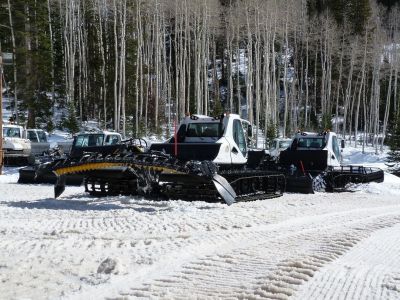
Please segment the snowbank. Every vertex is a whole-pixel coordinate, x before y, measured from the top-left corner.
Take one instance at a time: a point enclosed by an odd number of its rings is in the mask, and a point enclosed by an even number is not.
[[[383,184],[372,183],[353,187],[354,191],[337,194],[319,193],[312,195],[288,194],[276,199],[235,204],[229,207],[219,203],[172,201],[151,201],[136,197],[115,197],[97,198],[86,195],[81,187],[68,187],[62,197],[54,199],[52,185],[17,185],[18,168],[6,168],[0,180],[0,299],[47,299],[51,298],[86,299],[120,298],[137,299],[208,299],[225,298],[258,299],[263,298],[288,299],[355,298],[400,299],[400,253],[400,179],[387,173]],[[371,151],[363,156],[350,148],[345,150],[346,160],[352,163],[367,163],[373,166],[384,165],[384,155],[375,156]]]

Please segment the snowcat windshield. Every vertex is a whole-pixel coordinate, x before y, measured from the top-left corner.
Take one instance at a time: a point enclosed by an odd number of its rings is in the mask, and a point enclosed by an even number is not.
[[[104,135],[102,134],[89,134],[87,135],[80,135],[76,138],[75,147],[85,147],[102,146],[103,144]]]
[[[279,148],[281,149],[285,149],[289,147],[291,143],[291,141],[280,141],[279,144]]]
[[[297,146],[300,148],[304,148],[323,149],[325,146],[325,140],[323,137],[320,137],[316,138],[298,138],[298,141]]]
[[[3,137],[13,137],[20,138],[21,136],[20,130],[19,128],[9,127],[4,127],[3,130]]]
[[[218,137],[222,136],[222,124],[218,123],[192,123],[188,125],[188,128],[186,134],[187,137]]]

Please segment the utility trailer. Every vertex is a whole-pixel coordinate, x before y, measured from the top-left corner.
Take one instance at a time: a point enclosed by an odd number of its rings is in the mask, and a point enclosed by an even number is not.
[[[340,144],[335,132],[326,131],[321,133],[300,132],[295,135],[290,146],[287,150],[280,152],[279,165],[287,170],[287,191],[291,192],[312,193],[315,191],[335,191],[343,188],[349,183],[383,182],[384,178],[384,172],[377,168],[371,168],[362,166],[342,165],[342,152],[340,148],[344,148],[344,140]]]

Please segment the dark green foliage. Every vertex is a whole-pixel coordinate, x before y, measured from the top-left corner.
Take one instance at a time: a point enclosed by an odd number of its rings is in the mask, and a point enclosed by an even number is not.
[[[392,127],[392,131],[391,129],[389,133],[390,135],[388,141],[388,145],[390,146],[390,150],[391,150],[388,155],[388,160],[391,162],[400,162],[400,117],[398,117],[397,121]]]
[[[63,127],[65,127],[70,133],[74,133],[78,132],[80,128],[79,127],[78,118],[77,120],[75,108],[71,102],[68,107],[68,117],[64,120]]]
[[[400,4],[400,0],[378,0],[378,3],[380,3],[384,5],[390,9],[393,6],[397,4]]]
[[[318,128],[319,128],[319,124],[318,119],[314,111],[312,111],[310,115],[310,123],[311,128],[305,128],[305,130],[310,130],[312,131]]]
[[[369,0],[351,0],[353,1],[348,1],[346,13],[347,20],[352,24],[353,29],[356,34],[363,34],[368,19],[371,13],[371,9],[370,5]]]
[[[224,112],[223,109],[221,102],[222,101],[217,100],[216,102],[215,100],[215,103],[212,113],[213,116],[219,116]]]
[[[329,130],[327,129],[331,130],[332,128],[332,123],[331,116],[327,114],[326,114],[322,116],[321,125],[321,130]]]
[[[37,122],[46,123],[51,116],[51,106],[45,94],[46,91],[50,91],[52,83],[51,76],[51,57],[49,31],[47,1],[38,1],[30,0],[26,1],[18,0],[14,0],[10,2],[16,46],[16,59],[18,86],[13,81],[13,67],[11,66],[5,69],[5,75],[11,82],[11,88],[17,91],[18,99],[23,101],[22,107],[28,110],[28,126],[33,128],[37,126]],[[4,52],[12,52],[12,45],[7,2],[3,0],[0,3],[1,26],[1,30],[0,43]],[[63,78],[61,76],[58,81],[62,82]],[[25,121],[21,119],[20,122]]]
[[[277,138],[278,134],[278,126],[271,121],[270,120],[268,127],[267,126],[266,137],[266,146],[267,144],[269,148],[270,147],[273,140],[273,139]]]
[[[369,0],[308,0],[307,4],[309,16],[312,17],[327,12],[333,16],[339,25],[343,25],[345,21],[351,25],[352,31],[356,34],[362,34],[368,19],[371,14],[371,9]]]
[[[53,121],[51,120],[49,120],[46,125],[46,129],[48,132],[52,132],[55,128],[55,125]]]
[[[235,3],[239,1],[237,0],[220,0],[221,5],[224,6],[228,7],[235,4]]]

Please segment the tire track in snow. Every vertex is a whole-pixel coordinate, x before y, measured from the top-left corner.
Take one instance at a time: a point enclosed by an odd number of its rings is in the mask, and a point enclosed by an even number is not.
[[[120,295],[147,298],[158,297],[178,299],[187,297],[188,293],[199,298],[257,298],[286,299],[295,293],[299,286],[310,280],[319,269],[342,256],[361,240],[377,230],[400,222],[400,211],[387,210],[383,213],[378,210],[372,215],[368,214],[368,209],[356,217],[352,216],[351,212],[314,217],[310,217],[311,220],[296,220],[268,226],[256,231],[240,231],[222,236],[218,234],[208,239],[211,244],[204,253],[190,253],[188,260],[172,260],[165,269],[167,270],[163,276],[154,276],[153,271],[157,270],[160,265],[151,266],[146,274],[147,280],[142,279],[137,281],[133,278],[124,278],[124,282],[129,281],[136,287],[132,287],[130,291],[123,289]],[[277,249],[282,251],[282,255],[277,261],[276,254]],[[284,253],[287,248],[297,250],[292,252]],[[246,287],[240,284],[245,277]],[[293,231],[293,225],[297,225],[296,232]],[[193,240],[192,247],[198,244]],[[273,258],[268,260],[269,252]],[[155,275],[160,275],[159,269]],[[225,250],[224,245],[229,245]]]
[[[397,224],[391,227],[383,228],[373,233],[361,241],[352,249],[333,264],[328,265],[320,270],[313,279],[308,284],[304,285],[296,296],[300,299],[320,297],[327,299],[400,299],[400,293],[400,255],[399,251],[400,237],[400,225]]]
[[[136,270],[154,280],[148,279],[155,295],[162,287],[157,288],[157,284],[169,288],[171,297],[182,295],[174,286],[168,287],[169,276],[160,276],[171,272],[165,270],[159,273],[156,269],[165,264],[163,260],[171,258],[172,262],[167,269],[172,271],[177,286],[195,276],[199,288],[193,287],[200,295],[210,297],[210,287],[218,295],[217,287],[222,286],[220,294],[225,297],[250,297],[259,285],[265,284],[265,277],[247,275],[249,283],[241,276],[256,270],[261,274],[271,274],[282,260],[295,257],[295,253],[288,253],[277,259],[277,249],[285,253],[287,244],[292,248],[301,247],[304,239],[314,240],[316,234],[302,234],[326,219],[330,226],[336,218],[350,222],[350,215],[356,212],[359,218],[378,213],[388,213],[390,206],[350,211],[345,207],[333,207],[344,212],[326,214],[330,206],[321,207],[312,203],[293,202],[296,207],[282,203],[283,198],[278,201],[240,204],[230,209],[223,206],[199,203],[189,204],[177,202],[167,203],[127,203],[127,209],[101,210],[90,211],[90,207],[100,203],[111,202],[110,206],[121,202],[107,199],[91,204],[82,200],[78,203],[60,204],[45,200],[43,204],[24,204],[19,208],[0,209],[0,227],[7,232],[0,241],[1,256],[0,265],[6,264],[3,278],[11,277],[14,283],[9,285],[5,298],[20,298],[26,296],[33,298],[47,297],[52,298],[90,289],[92,285],[104,291],[104,295],[118,295],[118,291],[112,292],[108,291],[109,284],[120,278],[124,287],[129,281],[127,295],[137,292],[134,287],[143,288],[142,294],[152,295],[144,285],[146,280],[139,278],[138,284],[130,284],[136,280]],[[96,270],[105,257],[118,258],[122,269],[117,275],[107,276],[97,274]],[[310,220],[291,220],[302,215],[311,215]],[[215,280],[209,275],[219,271],[221,275]],[[206,211],[206,222],[201,218]],[[279,206],[270,208],[270,202]],[[287,238],[293,238],[293,242],[287,243]],[[7,245],[7,252],[3,251],[3,245]],[[238,281],[247,283],[235,285]],[[184,273],[178,271],[185,267]],[[63,281],[63,288],[58,286]],[[259,250],[252,248],[259,246]]]

